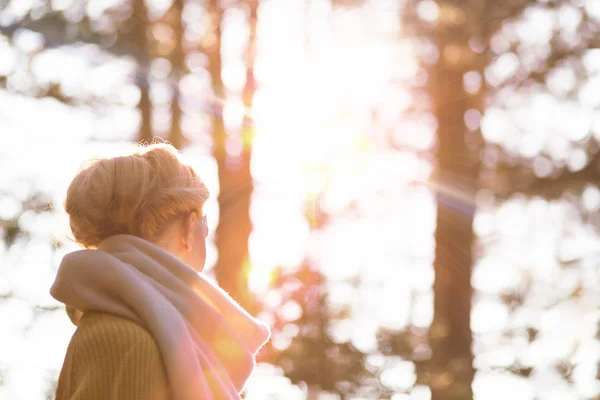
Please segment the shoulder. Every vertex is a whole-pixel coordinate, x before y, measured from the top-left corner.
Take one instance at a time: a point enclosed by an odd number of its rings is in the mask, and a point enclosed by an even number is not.
[[[101,354],[108,356],[121,356],[125,353],[134,351],[138,352],[142,351],[155,352],[158,354],[159,350],[155,340],[149,332],[140,325],[134,321],[108,313],[95,311],[93,312],[85,312],[78,324],[77,329],[73,337],[73,343],[78,350],[77,353],[81,356],[87,355],[89,356]]]
[[[81,398],[142,399],[166,399],[168,395],[168,380],[158,345],[150,333],[136,322],[107,313],[95,312],[87,312],[82,316],[72,340],[72,361],[69,368],[69,378],[81,393],[89,393],[89,397],[84,396]],[[91,393],[102,392],[96,396]]]
[[[158,352],[158,347],[152,335],[143,327],[136,322],[128,319],[104,312],[85,312],[80,321],[76,332],[78,346],[92,345],[96,346],[109,345],[113,348],[123,346],[130,346],[134,344],[144,347],[155,348]]]
[[[91,360],[101,360],[104,366],[116,364],[120,365],[133,363],[137,360],[143,360],[157,364],[162,364],[162,359],[159,348],[153,336],[143,327],[134,321],[108,313],[100,312],[85,312],[79,323],[73,339],[76,357],[87,364]]]

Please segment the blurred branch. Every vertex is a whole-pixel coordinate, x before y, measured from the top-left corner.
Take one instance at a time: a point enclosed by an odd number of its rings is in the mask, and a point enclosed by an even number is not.
[[[495,89],[500,90],[507,87],[511,87],[517,89],[522,88],[532,83],[546,84],[546,80],[548,76],[548,72],[560,66],[568,60],[577,60],[581,59],[589,49],[600,48],[600,38],[597,38],[587,44],[577,48],[566,48],[553,44],[557,41],[552,39],[551,51],[548,57],[542,60],[543,64],[535,70],[529,71],[524,75],[515,75],[500,85]]]
[[[9,26],[0,26],[0,33],[11,39],[21,30],[28,30],[42,34],[45,39],[45,48],[55,48],[70,44],[77,42],[82,42],[94,44],[101,46],[106,36],[93,31],[89,25],[89,21],[85,18],[77,24],[67,21],[60,12],[51,12],[38,19],[33,19],[28,15],[22,20]]]
[[[514,87],[519,88],[533,82],[545,84],[549,72],[565,63],[572,61],[576,61],[576,65],[568,65],[583,77],[586,72],[580,64],[580,60],[588,50],[600,48],[600,37],[597,33],[600,29],[600,21],[590,17],[588,14],[582,11],[582,19],[577,28],[578,34],[578,40],[576,44],[572,45],[567,42],[562,35],[560,30],[556,29],[551,40],[549,42],[549,54],[540,61],[541,63],[535,70],[527,71],[526,74],[517,74],[511,79],[505,82],[497,88],[499,90],[505,87]],[[546,5],[546,7],[555,8],[564,2],[553,1]],[[516,49],[512,49],[517,53]]]
[[[26,29],[43,35],[45,40],[44,49],[51,49],[80,43],[96,45],[108,53],[118,57],[123,56],[133,57],[142,64],[147,64],[148,59],[143,46],[138,46],[139,37],[122,32],[99,32],[92,28],[92,21],[85,17],[77,23],[69,22],[61,12],[50,12],[38,19],[33,19],[28,15],[19,22],[6,26],[0,26],[0,33],[11,39],[21,30]],[[136,21],[141,17],[131,16]]]
[[[495,171],[496,175],[494,179],[482,182],[482,187],[489,189],[501,196],[509,196],[517,193],[532,197],[537,196],[542,197],[547,200],[554,200],[559,199],[568,191],[572,191],[581,192],[587,185],[592,184],[597,185],[600,180],[600,156],[596,155],[584,168],[578,171],[571,171],[566,168],[561,169],[554,175],[542,178],[535,176],[530,168],[522,165],[512,166],[504,166],[500,167]]]
[[[55,311],[64,310],[65,306],[61,304],[59,305],[48,306],[44,306],[36,305],[34,308],[34,313],[37,315]]]
[[[496,0],[486,0],[482,14],[487,16],[485,18],[487,23],[477,24],[483,28],[483,35],[486,42],[489,41],[496,31],[498,31],[505,22],[521,16],[525,10],[533,4],[537,4],[537,1],[525,0],[505,0],[500,2]],[[557,1],[549,1],[548,4],[549,6]]]
[[[62,48],[67,48],[80,45],[94,45],[99,47],[106,53],[115,57],[132,57],[136,59],[138,66],[134,79],[142,91],[142,104],[147,99],[148,85],[145,71],[148,69],[149,58],[145,30],[148,24],[148,20],[143,1],[135,1],[133,11],[127,22],[120,25],[129,27],[127,31],[120,32],[114,31],[99,31],[93,28],[93,22],[88,17],[84,17],[78,22],[70,22],[62,12],[49,12],[38,18],[33,18],[28,14],[20,21],[8,26],[0,26],[0,34],[4,34],[9,40],[13,40],[20,30],[28,30],[41,34],[44,38],[43,50]],[[75,97],[67,95],[62,91],[60,82],[53,82],[47,87],[40,87],[33,96],[37,98],[53,98],[66,105],[77,107],[85,107],[95,114],[103,114],[103,108],[112,106],[111,102],[103,98],[87,94],[83,97]],[[10,77],[0,76],[0,88],[10,89]],[[142,106],[143,122],[151,120],[148,115],[143,114],[145,110]],[[150,131],[145,125],[141,131]],[[103,61],[97,61],[99,66]]]
[[[15,296],[14,291],[8,291],[10,292],[0,294],[0,300],[5,301]]]

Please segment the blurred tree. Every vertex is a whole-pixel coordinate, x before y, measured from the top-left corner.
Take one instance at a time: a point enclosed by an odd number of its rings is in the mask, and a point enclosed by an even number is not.
[[[215,274],[220,286],[250,312],[254,314],[258,311],[255,297],[248,289],[248,276],[250,269],[248,254],[248,240],[252,228],[249,211],[253,184],[250,169],[253,126],[248,116],[251,111],[255,83],[253,74],[258,1],[253,0],[245,3],[249,10],[250,31],[246,61],[246,82],[242,93],[245,112],[243,123],[240,127],[226,127],[222,112],[215,112],[213,119],[214,156],[218,165],[220,191],[219,196],[219,222],[216,233],[216,243],[219,256],[215,268]],[[223,10],[217,0],[212,0],[210,8],[212,30],[205,40],[207,45],[205,50],[209,56],[209,68],[212,79],[215,99],[215,109],[221,110],[227,98],[227,92],[221,77],[221,37]]]
[[[154,137],[152,126],[152,106],[150,96],[150,85],[148,77],[148,62],[146,58],[138,57],[138,66],[136,75],[139,91],[140,89],[140,100],[138,105],[140,113],[140,124],[138,142],[151,143]],[[144,0],[133,0],[133,10],[128,29],[131,29],[129,34],[124,35],[128,47],[139,48],[139,55],[147,55],[150,50],[150,44],[148,39],[149,29],[148,11]]]
[[[473,234],[472,228],[477,180],[479,172],[478,149],[481,143],[479,131],[469,131],[465,120],[470,113],[480,113],[482,109],[483,90],[471,94],[467,92],[463,83],[465,74],[470,73],[482,77],[487,57],[471,49],[470,42],[473,37],[482,37],[484,26],[478,22],[482,15],[481,2],[466,2],[450,0],[441,0],[434,4],[437,10],[426,10],[434,15],[425,15],[421,11],[417,34],[435,47],[435,56],[423,63],[428,75],[426,90],[430,100],[431,110],[437,121],[437,171],[434,179],[437,198],[437,224],[435,236],[436,244],[434,268],[435,274],[434,289],[434,318],[429,331],[429,339],[432,350],[432,355],[428,370],[432,400],[462,400],[472,398],[471,384],[473,377],[470,318],[471,310],[471,277]],[[423,8],[422,1],[414,4],[414,9]]]
[[[416,41],[427,77],[426,91],[430,101],[430,110],[438,120],[437,170],[435,182],[438,198],[436,242],[434,319],[429,334],[433,351],[431,362],[426,364],[414,354],[416,346],[424,345],[422,335],[412,332],[380,332],[380,352],[416,361],[419,383],[426,377],[431,386],[433,399],[470,399],[473,374],[470,331],[472,247],[475,239],[472,228],[476,192],[483,187],[507,198],[515,192],[552,199],[560,198],[568,191],[580,192],[589,185],[598,185],[600,159],[597,142],[588,137],[570,144],[586,149],[586,164],[577,168],[555,163],[550,174],[538,174],[534,165],[539,156],[527,158],[514,153],[497,143],[483,142],[479,127],[479,119],[493,101],[493,97],[506,91],[549,90],[549,76],[563,67],[575,71],[577,80],[583,80],[586,73],[581,61],[589,50],[600,47],[600,25],[577,0],[512,0],[500,2],[492,0],[411,0],[404,10],[408,36]],[[214,154],[219,167],[220,195],[220,221],[217,233],[219,260],[215,268],[218,282],[246,307],[255,312],[255,301],[248,290],[248,239],[251,229],[249,210],[252,182],[250,171],[252,124],[248,116],[255,87],[253,66],[258,1],[247,0],[250,22],[246,81],[242,96],[246,112],[244,123],[239,129],[227,127],[220,110],[213,116]],[[361,385],[370,385],[378,397],[387,393],[376,381],[363,379],[372,372],[364,371],[365,357],[348,343],[336,343],[328,334],[329,325],[343,317],[328,309],[326,286],[319,274],[307,267],[289,280],[302,282],[287,301],[296,301],[301,307],[301,318],[289,322],[283,315],[274,332],[296,332],[285,349],[269,347],[277,362],[295,382],[302,382],[340,393],[360,392]],[[137,64],[136,82],[141,92],[140,109],[142,117],[140,139],[150,142],[153,138],[148,72],[149,61],[155,56],[157,41],[150,33],[151,24],[144,0],[134,0],[109,9],[96,19],[85,13],[86,2],[76,2],[69,11],[38,10],[10,26],[0,26],[0,32],[10,38],[26,29],[44,34],[44,49],[81,42],[95,44],[111,54],[132,56]],[[502,35],[517,28],[510,24],[538,10],[560,11],[564,9],[581,16],[573,34],[556,27],[541,56],[519,41],[502,39]],[[180,78],[185,69],[182,20],[183,0],[176,0],[165,16],[157,17],[173,29],[174,51],[164,54],[170,61],[173,80],[172,123],[169,140],[181,148],[185,142],[181,129]],[[210,0],[211,28],[201,43],[209,58],[209,71],[212,76],[216,111],[229,96],[221,77],[221,30],[224,11],[221,1]],[[524,61],[534,53],[541,57],[533,63],[520,62],[516,71],[506,81],[495,83],[490,67],[504,55],[515,55]],[[24,234],[17,219],[0,221],[5,242],[9,245]],[[49,96],[69,104],[80,105],[80,101],[68,96],[56,85],[37,89],[36,97]],[[515,292],[502,295],[511,310],[522,306],[525,293]],[[508,369],[525,378],[532,373],[532,367],[516,363]],[[555,367],[566,380],[571,379],[571,361],[566,360]],[[14,91],[10,77],[0,77],[0,84]],[[360,5],[363,1],[333,1],[342,6]],[[530,327],[527,331],[530,342],[536,341],[537,331]],[[576,85],[565,97],[576,99],[578,94]],[[235,151],[237,138],[242,138],[241,155]]]
[[[495,95],[508,88],[514,92],[536,85],[545,86],[554,68],[569,66],[581,72],[581,58],[591,48],[598,47],[598,22],[589,17],[580,6],[576,12],[583,15],[576,28],[578,40],[568,40],[557,27],[547,47],[546,57],[529,69],[523,63],[512,78],[501,84],[495,84],[490,66],[502,54],[517,54],[525,59],[529,49],[517,40],[503,48],[501,35],[511,23],[539,9],[560,13],[563,7],[577,7],[574,2],[567,0],[513,0],[505,3],[488,0],[446,0],[409,2],[403,14],[410,36],[423,43],[422,61],[428,77],[426,91],[430,101],[430,110],[438,121],[437,165],[434,188],[437,195],[437,216],[434,295],[434,318],[430,330],[432,357],[428,370],[433,400],[472,399],[471,383],[474,373],[472,365],[470,320],[472,296],[471,277],[474,237],[472,226],[475,209],[475,195],[481,187],[491,188],[493,192],[507,196],[517,191],[553,198],[575,183],[597,181],[599,165],[593,161],[580,171],[572,172],[556,169],[552,177],[536,178],[530,160],[519,160],[508,154],[499,146],[483,142],[479,121]],[[506,164],[489,162],[490,151],[499,160],[508,160]],[[597,146],[591,145],[587,153],[597,154]],[[487,160],[484,169],[480,162],[481,158]]]
[[[168,137],[168,141],[173,144],[176,148],[181,149],[186,142],[181,125],[182,119],[181,96],[180,83],[185,70],[185,54],[183,46],[184,42],[184,28],[182,18],[184,6],[184,0],[174,0],[172,7],[166,14],[166,18],[173,31],[173,38],[174,42],[173,49],[170,53],[171,72],[171,88],[172,92],[171,101],[171,127]]]
[[[336,340],[331,334],[331,326],[351,317],[347,310],[333,311],[328,303],[327,281],[323,274],[306,264],[290,274],[277,269],[271,292],[276,294],[279,301],[271,306],[270,313],[274,316],[273,338],[260,353],[260,359],[280,366],[292,383],[307,387],[308,400],[317,399],[321,392],[335,393],[344,398],[354,395],[360,395],[369,398],[383,398],[391,396],[391,392],[378,384],[375,374],[364,367],[367,354],[362,353],[349,342]]]
[[[108,53],[117,56],[134,57],[137,65],[134,80],[140,91],[140,100],[138,104],[140,119],[138,141],[151,143],[154,136],[152,126],[152,108],[149,92],[150,87],[148,77],[149,63],[154,52],[149,29],[151,25],[145,0],[128,0],[108,8],[99,15],[92,17],[86,11],[87,1],[75,2],[73,6],[64,10],[58,10],[44,6],[34,7],[20,20],[7,26],[0,26],[0,32],[11,40],[22,31],[30,31],[42,34],[44,41],[43,47],[40,51],[80,44],[92,44],[98,46]],[[35,92],[36,97],[52,97],[63,103],[82,106],[83,100],[65,94],[58,82],[44,87],[36,87]],[[93,111],[98,113],[100,107],[106,105],[106,99],[87,99],[87,102],[94,106]],[[10,76],[0,80],[0,87],[6,87],[10,82]],[[9,87],[11,91],[15,92],[15,87]]]

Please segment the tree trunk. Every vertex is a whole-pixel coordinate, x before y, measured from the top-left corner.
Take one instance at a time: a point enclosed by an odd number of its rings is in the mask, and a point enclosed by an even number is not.
[[[473,233],[472,229],[473,215],[469,210],[471,206],[455,199],[438,192],[437,197],[437,226],[435,234],[436,246],[434,268],[435,274],[434,289],[434,317],[430,332],[430,337],[432,348],[432,400],[462,400],[472,398],[471,385],[473,374],[472,365],[470,320],[472,287],[471,280]],[[463,178],[467,182],[476,175],[477,167],[469,163],[464,142],[465,127],[462,120],[464,113],[463,102],[456,102],[451,106],[443,107],[439,106],[449,97],[438,91],[434,100],[438,106],[435,113],[439,123],[438,134],[439,143],[438,154],[438,184],[444,185],[447,177],[452,177],[452,186],[459,185]],[[450,74],[440,68],[431,78],[439,84],[441,78],[443,82],[457,79],[457,73]],[[449,89],[446,93],[453,97],[458,92]],[[458,80],[457,89],[462,89],[462,80]],[[469,187],[465,192],[472,193]]]
[[[448,196],[444,190],[437,190],[437,226],[435,234],[436,244],[434,268],[435,274],[434,289],[434,318],[430,330],[430,342],[432,347],[431,372],[432,400],[472,400],[473,360],[471,349],[472,339],[470,320],[472,296],[471,273],[473,260],[472,249],[474,235],[472,228],[477,181],[479,172],[478,153],[480,142],[480,133],[468,132],[464,118],[466,111],[472,108],[481,110],[481,93],[472,96],[463,89],[463,75],[472,69],[481,73],[480,56],[472,52],[468,45],[469,27],[440,21],[432,35],[439,52],[439,59],[429,70],[429,87],[434,113],[438,123],[438,136],[436,184],[438,188],[448,187],[461,193],[460,198]],[[474,145],[469,147],[467,139]]]
[[[252,129],[249,119],[245,118],[241,133],[232,131],[230,136],[226,131],[221,113],[217,113],[213,118],[214,156],[217,162],[220,188],[219,201],[219,222],[216,233],[216,242],[218,253],[218,259],[215,269],[216,278],[220,286],[225,290],[248,311],[254,315],[257,311],[256,302],[248,287],[248,278],[250,267],[248,255],[248,241],[252,228],[249,211],[253,184],[250,169]],[[253,58],[255,35],[257,2],[251,2],[251,33],[248,54],[247,79],[243,95],[247,110],[251,109],[254,90]],[[215,26],[215,34],[217,43],[210,53],[210,66],[216,97],[220,100],[224,100],[225,92],[221,78],[220,39],[220,26]],[[242,135],[243,147],[239,154],[230,154],[226,145],[235,135]],[[217,1],[212,1],[214,15],[221,15]],[[218,25],[222,19],[217,17]]]
[[[147,59],[149,52],[149,45],[147,37],[147,31],[149,23],[148,12],[144,0],[133,0],[133,14],[130,20],[132,27],[130,35],[125,41],[138,50],[137,58],[138,62],[137,75],[136,79],[141,95],[139,104],[140,116],[141,119],[138,137],[138,142],[147,143],[151,143],[153,139],[152,122],[152,106],[149,91],[148,66],[149,63]]]
[[[184,30],[182,22],[183,0],[175,0],[170,11],[170,22],[174,31],[175,41],[175,46],[170,56],[170,60],[172,69],[171,78],[172,101],[171,106],[171,129],[167,139],[176,149],[181,149],[185,144],[185,138],[182,131],[181,124],[182,117],[181,100],[181,94],[179,86],[180,80],[185,68],[185,56],[183,48]]]

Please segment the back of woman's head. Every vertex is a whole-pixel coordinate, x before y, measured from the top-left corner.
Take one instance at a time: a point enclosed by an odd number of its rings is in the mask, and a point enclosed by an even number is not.
[[[195,210],[200,210],[209,195],[207,187],[190,166],[184,163],[176,149],[171,145],[160,143],[141,148],[138,152],[125,156],[94,160],[77,174],[69,186],[64,206],[69,218],[71,230],[75,240],[86,248],[94,248],[107,237],[118,234],[131,234],[152,241],[158,239],[165,228],[177,218]]]

